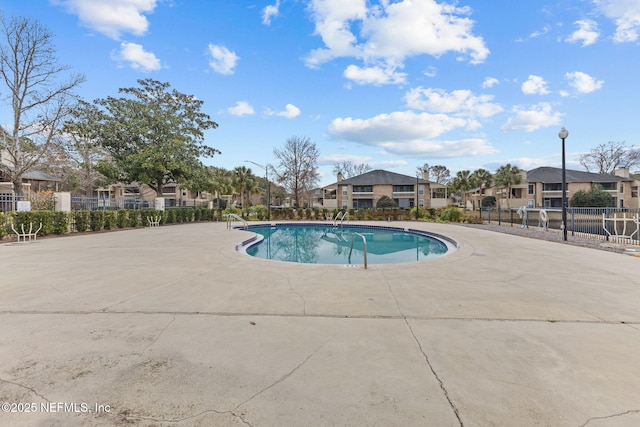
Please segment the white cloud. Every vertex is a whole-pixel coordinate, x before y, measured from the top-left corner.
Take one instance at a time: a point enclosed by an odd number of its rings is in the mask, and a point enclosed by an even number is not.
[[[565,74],[565,78],[569,81],[569,85],[573,87],[576,91],[581,94],[585,94],[593,92],[600,89],[604,83],[602,80],[598,80],[587,74],[583,72],[569,72]]]
[[[579,20],[574,23],[579,28],[565,40],[570,43],[582,42],[582,47],[587,46],[595,43],[599,36],[598,26],[596,22],[592,20],[587,19],[583,20]]]
[[[488,77],[483,81],[482,86],[482,88],[490,88],[498,84],[499,84],[499,80],[496,78],[492,77]]]
[[[619,43],[626,42],[636,42],[640,37],[640,3],[636,0],[592,0],[599,10],[608,18],[614,21],[616,25],[616,31],[613,37],[614,41]]]
[[[379,69],[384,70],[387,75],[396,75],[395,70],[403,67],[404,60],[409,57],[422,55],[441,56],[449,52],[454,52],[468,58],[471,63],[482,63],[490,53],[482,38],[474,35],[472,31],[473,21],[469,18],[470,8],[437,3],[433,0],[412,1],[406,0],[392,2],[384,1],[377,5],[367,6],[366,0],[311,0],[310,7],[315,25],[315,31],[322,39],[324,47],[311,51],[305,59],[308,67],[315,67],[339,57],[350,57],[362,60],[365,66],[359,70]],[[371,79],[372,83],[380,84],[378,79]],[[362,73],[355,73],[355,77],[361,77]]]
[[[529,75],[528,80],[523,83],[521,87],[523,93],[529,95],[537,94],[539,95],[548,94],[547,83],[542,77],[534,75]]]
[[[267,26],[271,24],[271,20],[273,17],[277,17],[279,14],[280,0],[276,0],[276,3],[273,5],[268,5],[263,8],[262,15],[262,23]]]
[[[161,65],[160,61],[153,53],[145,51],[142,45],[124,42],[120,46],[120,52],[112,54],[112,59],[120,61],[128,62],[130,67],[134,69],[146,72],[161,70]]]
[[[349,65],[344,72],[344,75],[347,79],[351,80],[360,85],[367,84],[371,84],[376,85],[406,83],[406,74],[397,72],[392,68],[370,67],[366,68],[362,68],[355,65]]]
[[[475,117],[486,118],[494,115],[504,110],[501,106],[491,102],[495,98],[491,95],[474,95],[470,90],[455,90],[449,93],[441,89],[435,89],[418,87],[409,91],[405,96],[405,101],[410,108],[423,110],[427,110],[434,113],[439,113],[452,114],[462,117]]]
[[[364,145],[382,148],[387,153],[416,156],[447,157],[487,154],[494,153],[495,149],[482,139],[471,139],[439,141],[435,139],[444,133],[467,126],[469,121],[461,118],[452,117],[442,114],[417,113],[409,111],[378,115],[368,119],[338,118],[333,120],[329,127],[329,133],[334,139],[356,142]]]
[[[270,116],[277,116],[284,117],[288,119],[294,118],[300,115],[301,111],[299,108],[292,104],[286,104],[285,110],[281,111],[275,111],[268,109],[266,110],[266,114]]]
[[[364,163],[371,164],[372,157],[368,156],[347,154],[332,154],[325,156],[320,156],[318,159],[318,164],[323,165],[331,165],[340,162],[350,161],[356,164]]]
[[[239,57],[232,51],[221,45],[209,44],[208,48],[210,56],[209,65],[215,72],[225,75],[232,75],[239,59]]]
[[[227,108],[227,112],[235,116],[253,115],[255,112],[252,106],[248,103],[244,101],[237,101],[235,106]]]
[[[157,0],[54,0],[54,4],[60,5],[64,7],[71,13],[77,15],[80,20],[81,24],[114,39],[118,39],[122,33],[129,33],[137,36],[144,35],[147,31],[149,24],[144,15],[153,12],[156,6]]]
[[[395,112],[388,114],[382,114],[369,119],[338,118],[333,120],[329,128],[330,134],[335,138],[365,143],[380,142],[390,140],[405,140],[423,138],[433,138],[453,129],[466,126],[468,122],[464,119],[451,117],[444,114],[417,113],[410,111],[404,112]]]
[[[509,119],[501,128],[504,131],[519,130],[523,130],[527,132],[531,132],[541,128],[553,126],[560,124],[561,120],[562,114],[558,112],[554,112],[552,107],[549,103],[541,102],[528,109],[524,109],[521,107],[514,108],[515,116]]]
[[[467,156],[475,156],[493,154],[498,151],[482,139],[475,138],[473,139],[433,141],[427,140],[417,140],[402,142],[389,141],[379,144],[386,152],[397,155],[420,157],[427,156],[431,158],[449,158]]]

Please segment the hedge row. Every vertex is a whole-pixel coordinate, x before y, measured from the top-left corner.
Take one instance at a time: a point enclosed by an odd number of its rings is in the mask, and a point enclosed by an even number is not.
[[[159,217],[161,224],[183,223],[187,222],[219,220],[222,216],[221,211],[205,208],[178,207],[180,208],[169,208],[163,211],[159,211],[152,209],[130,210],[91,210],[82,210],[67,212],[42,210],[38,211],[0,213],[0,239],[10,233],[16,235],[11,228],[12,224],[17,231],[22,231],[22,226],[26,232],[32,226],[34,231],[42,225],[38,235],[44,235],[55,234],[60,235],[75,231],[79,232],[96,231],[149,226],[149,219],[154,220]]]
[[[23,226],[26,232],[32,223],[34,232],[42,224],[39,235],[64,234],[71,232],[85,232],[149,226],[149,220],[159,219],[161,224],[167,224],[222,220],[226,214],[234,213],[248,220],[266,220],[268,212],[265,206],[257,206],[242,210],[231,207],[224,210],[204,208],[181,207],[171,208],[160,211],[152,209],[130,210],[84,210],[67,212],[45,211],[13,212],[5,214],[0,211],[0,238],[12,233],[11,224],[20,232]],[[416,209],[406,210],[391,208],[387,209],[348,209],[349,220],[377,220],[392,221],[416,219]],[[329,217],[334,217],[345,210],[274,208],[271,212],[271,220],[325,220]],[[437,210],[432,208],[424,209],[421,206],[418,210],[418,219],[424,221],[465,222],[474,222],[474,219],[466,217],[461,209],[452,207]]]

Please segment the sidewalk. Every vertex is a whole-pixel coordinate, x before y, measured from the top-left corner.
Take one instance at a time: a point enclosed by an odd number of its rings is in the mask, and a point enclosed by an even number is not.
[[[246,231],[227,230],[225,223],[204,223],[39,240],[35,242],[0,244],[0,401],[24,413],[0,413],[0,426],[337,426],[640,426],[640,258],[623,254],[447,224],[396,223],[392,225],[419,228],[449,236],[461,245],[455,253],[425,262],[352,268],[337,266],[292,264],[251,258],[235,252],[234,246],[249,235]]]

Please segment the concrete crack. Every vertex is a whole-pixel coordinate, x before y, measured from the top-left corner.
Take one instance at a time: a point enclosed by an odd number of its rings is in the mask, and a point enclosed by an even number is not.
[[[580,425],[579,427],[584,427],[588,425],[591,421],[597,420],[608,419],[622,416],[632,414],[640,413],[640,409],[635,409],[637,410],[631,410],[606,416],[594,417],[588,419],[585,423]]]
[[[158,418],[150,416],[137,416],[129,413],[129,411],[124,411],[126,412],[119,415],[124,419],[122,420],[126,422],[143,421],[141,420],[147,421],[167,423],[180,423],[197,418],[201,416],[209,413],[213,413],[221,415],[225,415],[228,414],[239,419],[243,423],[251,427],[251,424],[244,420],[241,415],[236,414],[232,411],[221,411],[213,409],[209,409],[200,412],[196,414],[184,417],[167,419],[168,418]]]
[[[154,291],[173,286],[180,282],[175,281],[160,286],[154,287],[133,295],[120,301],[100,309],[100,312],[106,312],[112,308],[116,306],[120,305],[126,302],[144,295]]]
[[[303,315],[306,315],[306,301],[303,295],[296,291],[293,287],[291,283],[290,276],[287,276],[287,280],[290,290],[301,298],[303,303]]]
[[[175,314],[172,318],[164,327],[158,334],[153,341],[146,346],[142,351],[141,354],[146,352],[146,350],[158,341],[162,335],[166,330],[176,319]]]
[[[459,423],[460,427],[464,427],[464,424],[461,418],[458,410],[455,404],[450,397],[448,391],[445,386],[443,382],[435,370],[427,354],[420,343],[407,319],[404,319],[405,323],[419,348],[427,364],[433,375],[436,379],[440,387],[443,392],[445,397],[454,413]]]
[[[287,373],[282,376],[274,382],[257,392],[247,399],[236,406],[232,411],[236,411],[240,407],[244,405],[252,400],[256,397],[286,380],[311,359],[318,351],[332,340],[333,336],[327,340],[320,345],[300,363]]]
[[[34,390],[33,388],[8,380],[2,379],[0,377],[0,381],[3,382],[17,386],[28,390],[45,401],[49,403],[51,402],[51,401],[39,393]]]
[[[432,374],[437,381],[441,389],[455,416],[458,421],[460,427],[464,427],[464,424],[460,416],[458,409],[453,401],[450,397],[448,391],[443,382],[435,370],[427,354],[414,332],[407,318],[402,311],[399,302],[388,281],[385,275],[385,279],[388,289],[394,300],[398,311],[422,354]]]

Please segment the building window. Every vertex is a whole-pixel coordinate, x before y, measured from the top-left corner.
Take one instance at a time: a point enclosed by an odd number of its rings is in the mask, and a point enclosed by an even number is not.
[[[528,184],[528,195],[534,195],[535,193],[535,184]]]
[[[424,195],[424,185],[420,185],[419,188],[418,194],[420,195]]]
[[[393,188],[393,192],[411,192],[415,191],[415,187],[412,185],[394,185]]]
[[[348,208],[348,201],[346,200],[342,200],[342,208],[346,208],[344,209]]]
[[[638,198],[639,188],[639,186],[632,186],[631,189],[631,197],[634,198]]]
[[[443,199],[447,198],[446,189],[447,188],[434,188],[432,192],[432,198],[435,199]]]
[[[611,191],[615,191],[617,188],[617,186],[615,182],[604,182],[599,184],[605,189],[603,190]]]
[[[561,208],[562,206],[562,199],[560,198],[548,198],[543,200],[543,206],[546,208]]]
[[[342,196],[347,196],[348,194],[348,186],[341,186],[342,192]]]
[[[543,191],[562,191],[562,183],[544,183],[543,186]]]
[[[373,192],[372,187],[373,186],[353,186],[353,192],[356,193],[365,193],[365,192],[369,193]]]
[[[419,199],[418,201],[418,205],[422,207],[424,206],[424,199]]]
[[[370,199],[354,199],[353,202],[353,207],[356,209],[369,209],[373,208],[373,201]]]
[[[624,191],[624,183],[621,183],[620,186],[620,191],[619,189],[620,193],[622,193],[623,195]]]

